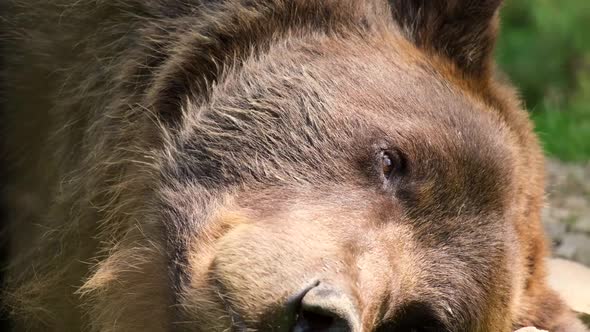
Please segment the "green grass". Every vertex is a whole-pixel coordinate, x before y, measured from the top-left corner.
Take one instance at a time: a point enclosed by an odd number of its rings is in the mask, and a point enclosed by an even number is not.
[[[547,154],[566,161],[590,161],[590,32],[590,0],[511,0],[506,2],[502,14],[502,28],[496,56],[501,67],[511,78],[520,91],[528,106]]]
[[[568,112],[552,111],[533,112],[532,116],[538,134],[541,139],[545,152],[549,155],[565,161],[581,161],[590,160],[590,112],[586,111],[577,111],[569,110]]]

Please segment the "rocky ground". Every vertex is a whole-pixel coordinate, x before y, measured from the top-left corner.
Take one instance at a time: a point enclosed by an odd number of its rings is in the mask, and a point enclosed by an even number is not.
[[[547,188],[548,193],[547,200],[547,205],[543,213],[543,222],[553,245],[553,252],[555,256],[576,261],[590,267],[590,162],[582,163],[566,163],[555,160],[547,160],[548,181]]]

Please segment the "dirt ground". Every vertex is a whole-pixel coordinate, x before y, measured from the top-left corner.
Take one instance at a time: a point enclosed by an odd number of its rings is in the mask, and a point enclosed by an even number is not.
[[[547,203],[543,213],[543,221],[548,235],[552,241],[554,256],[572,260],[590,266],[590,162],[582,163],[567,163],[549,159],[547,163],[548,182],[547,187]]]

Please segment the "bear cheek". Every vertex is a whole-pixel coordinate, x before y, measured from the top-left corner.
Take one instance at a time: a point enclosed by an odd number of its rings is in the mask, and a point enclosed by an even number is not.
[[[279,310],[289,298],[320,278],[323,273],[341,268],[342,263],[339,259],[339,250],[327,231],[320,224],[310,223],[303,222],[282,222],[262,224],[245,224],[235,227],[217,242],[214,260],[210,268],[208,282],[221,293],[226,295],[229,307],[241,314],[246,321],[261,321],[275,310]]]

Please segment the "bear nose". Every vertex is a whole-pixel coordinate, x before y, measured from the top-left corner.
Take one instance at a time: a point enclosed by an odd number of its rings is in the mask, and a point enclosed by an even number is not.
[[[325,283],[320,283],[315,287],[311,288],[301,299],[300,308],[295,325],[292,331],[297,332],[361,332],[360,318],[356,307],[351,297],[346,294],[342,289]]]

